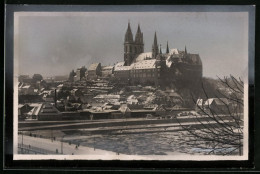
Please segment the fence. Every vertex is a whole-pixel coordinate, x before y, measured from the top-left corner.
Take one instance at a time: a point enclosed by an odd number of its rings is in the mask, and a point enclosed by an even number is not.
[[[24,154],[59,154],[57,148],[56,151],[53,151],[44,149],[29,145],[21,144],[19,142],[18,146],[18,150],[21,150],[21,153]]]

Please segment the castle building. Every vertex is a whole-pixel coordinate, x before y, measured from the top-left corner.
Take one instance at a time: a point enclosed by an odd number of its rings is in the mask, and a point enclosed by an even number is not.
[[[139,24],[135,37],[135,40],[133,40],[133,35],[131,30],[130,23],[128,23],[127,31],[126,31],[124,43],[124,62],[120,62],[115,65],[114,70],[114,75],[118,80],[127,82],[133,84],[154,84],[160,86],[177,86],[183,84],[191,84],[200,82],[202,75],[202,63],[199,54],[188,53],[186,46],[184,51],[176,49],[169,49],[168,42],[167,40],[166,52],[163,52],[160,44],[160,50],[157,42],[157,36],[156,31],[154,35],[154,40],[151,52],[144,52],[143,32],[142,34]]]

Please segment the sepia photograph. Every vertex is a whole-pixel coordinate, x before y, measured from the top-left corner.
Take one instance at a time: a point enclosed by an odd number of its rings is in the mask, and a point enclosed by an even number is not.
[[[254,41],[251,34],[254,38],[254,6],[180,6],[172,5],[167,6],[129,5],[125,6],[81,6],[70,11],[69,7],[55,6],[50,11],[34,7],[29,10],[20,10],[13,13],[13,50],[14,69],[13,86],[14,90],[13,101],[13,160],[37,160],[41,159],[74,160],[190,160],[198,161],[227,160],[248,160],[249,148],[249,104],[248,99],[250,75],[249,60],[254,58]]]

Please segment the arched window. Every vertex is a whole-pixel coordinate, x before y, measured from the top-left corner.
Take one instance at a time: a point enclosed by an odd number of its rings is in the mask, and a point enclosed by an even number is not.
[[[127,52],[127,46],[125,46],[125,52]]]
[[[135,47],[135,53],[137,53],[137,47]]]
[[[130,45],[130,52],[132,52],[132,47]]]

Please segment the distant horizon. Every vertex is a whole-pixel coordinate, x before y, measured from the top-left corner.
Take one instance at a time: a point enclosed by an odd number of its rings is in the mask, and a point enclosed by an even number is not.
[[[123,61],[123,42],[129,19],[134,39],[138,23],[144,36],[144,52],[151,52],[154,33],[156,30],[158,43],[164,49],[168,40],[170,50],[176,48],[183,51],[186,45],[188,53],[199,54],[202,60],[203,66],[203,77],[207,77],[214,78],[232,75],[236,77],[241,77],[247,75],[248,67],[248,12],[163,12],[163,7],[161,12],[119,12],[79,12],[19,12],[14,14],[20,22],[17,29],[19,44],[19,74],[25,74],[32,75],[38,73],[45,77],[58,76],[68,76],[71,71],[83,66],[88,68],[91,63],[99,62],[102,65],[112,65],[115,63]]]

